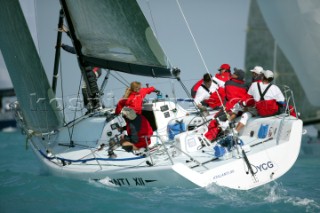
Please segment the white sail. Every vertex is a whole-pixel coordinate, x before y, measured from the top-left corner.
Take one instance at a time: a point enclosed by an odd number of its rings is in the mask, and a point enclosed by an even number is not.
[[[13,87],[12,84],[11,80],[6,67],[1,50],[0,51],[0,90],[5,89],[9,89]]]
[[[318,86],[320,82],[319,68],[320,64],[320,1],[316,0],[272,0],[266,1],[262,0],[258,0],[258,3],[264,18],[271,32],[277,43],[283,51],[292,65],[299,80],[310,102],[316,106],[320,106],[319,90]]]

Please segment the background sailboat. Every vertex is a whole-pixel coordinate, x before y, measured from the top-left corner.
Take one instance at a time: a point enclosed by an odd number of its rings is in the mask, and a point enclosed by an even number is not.
[[[0,50],[0,131],[7,131],[14,130],[16,126],[16,121],[14,116],[14,112],[10,109],[10,104],[16,100],[15,95],[15,94],[11,81],[4,63],[2,55]]]

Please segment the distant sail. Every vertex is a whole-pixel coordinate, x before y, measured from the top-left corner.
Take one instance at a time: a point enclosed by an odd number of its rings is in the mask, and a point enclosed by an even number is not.
[[[63,7],[73,41],[75,47],[80,58],[80,62],[84,65],[91,65],[138,75],[158,77],[171,77],[170,65],[167,58],[155,37],[150,27],[139,6],[135,0],[60,0]]]
[[[320,61],[320,0],[268,0],[270,1],[259,0],[258,3],[264,18],[273,36],[284,53],[292,65],[309,101],[314,105],[320,107],[319,89],[320,77],[319,73]]]
[[[24,116],[25,122],[29,129],[40,132],[45,132],[50,131],[59,127],[62,125],[62,119],[47,78],[36,49],[20,6],[19,0],[0,0],[0,23],[1,27],[0,32],[0,46],[6,66],[9,72],[21,110]]]
[[[3,90],[12,89],[13,87],[11,80],[6,67],[1,50],[0,51],[0,90]]]
[[[258,0],[251,1],[248,24],[246,47],[246,66],[248,70],[257,65],[263,66],[266,69],[274,70],[276,74],[275,83],[282,88],[283,85],[287,85],[293,90],[297,109],[301,114],[301,118],[307,123],[312,120],[319,122],[320,116],[320,105],[317,104],[320,100],[318,95],[313,93],[319,93],[320,91],[316,92],[317,88],[316,85],[320,83],[320,81],[316,84],[318,76],[315,69],[311,69],[307,66],[303,69],[300,68],[306,63],[305,60],[315,60],[311,63],[320,63],[319,59],[313,58],[318,56],[310,56],[307,52],[305,57],[296,58],[293,61],[289,59],[292,55],[301,54],[306,51],[304,48],[300,48],[300,43],[293,44],[289,48],[291,52],[284,51],[289,47],[284,47],[287,41],[278,40],[277,38],[267,24],[265,19],[260,10],[266,10],[265,5],[258,4]],[[286,28],[292,24],[286,24],[277,19],[272,25],[276,25],[278,21],[281,26],[278,30],[286,31]],[[267,8],[269,8],[272,2],[282,3],[286,2],[290,4],[296,1],[284,1],[268,1]],[[297,35],[288,35],[287,40],[290,40]],[[287,9],[282,8],[279,12],[284,13]],[[289,9],[289,14],[293,13]],[[277,13],[278,7],[274,13]],[[300,1],[304,2],[308,3],[308,1]],[[311,57],[308,59],[304,59],[307,57]],[[311,72],[312,76],[308,76]],[[305,81],[309,81],[309,83],[305,83]]]

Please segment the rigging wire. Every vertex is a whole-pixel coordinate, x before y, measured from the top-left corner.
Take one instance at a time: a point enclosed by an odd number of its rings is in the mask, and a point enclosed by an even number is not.
[[[74,116],[73,121],[76,121],[76,117],[78,104],[79,101],[77,101],[81,98],[80,97],[79,98],[81,89],[82,81],[82,77],[81,75],[78,89],[77,98],[77,100],[75,108]],[[76,125],[72,125],[72,128],[70,141],[72,142],[72,138],[75,126]]]
[[[160,46],[162,47],[163,46],[160,43],[157,30],[156,26],[152,12],[150,4],[150,1],[148,0],[146,0],[149,12],[151,18],[152,26],[152,30],[153,34],[155,37]],[[165,54],[166,60],[166,64],[168,68],[172,68],[172,66],[169,58],[165,52],[166,51],[162,48],[162,49]]]
[[[203,64],[205,68],[207,73],[209,73],[209,71],[206,64],[201,52],[194,36],[191,29],[189,24],[185,16],[180,4],[179,0],[176,0],[178,6],[181,14],[185,22],[191,36],[198,52]]]
[[[149,0],[146,0],[149,12],[150,15],[153,28],[153,30],[154,34],[158,41],[158,34],[154,19],[151,9],[150,2]],[[177,99],[174,86],[175,83],[173,79],[172,81],[171,79],[170,84],[172,90],[172,94],[175,101],[175,104],[177,104]],[[172,67],[170,61],[168,57],[166,55],[167,59],[167,64],[170,66],[168,67]]]
[[[156,27],[153,16],[151,11],[150,2],[149,0],[146,0],[149,11],[149,12],[151,19],[154,31],[155,36],[157,39],[158,35]]]
[[[37,39],[36,39],[38,54],[39,52],[39,58],[41,54],[40,53],[40,45],[38,37],[39,37],[38,32],[38,23],[37,19],[38,21],[37,16],[38,16],[37,13],[36,3],[34,1],[34,7],[35,21],[35,28]]]
[[[189,24],[185,16],[181,6],[179,0],[176,0],[178,6],[181,14],[185,22],[191,36],[198,52],[203,64],[205,68],[207,73],[210,74],[210,73],[203,57],[199,47],[193,34]],[[229,118],[229,114],[227,112],[221,97],[217,90],[216,92],[219,99],[220,103],[222,103],[222,107],[225,114],[226,114],[227,118]]]
[[[60,56],[60,60],[59,58],[60,64],[59,62],[60,74],[60,81],[61,87],[60,85],[61,89],[62,103],[63,119],[64,124],[66,124],[65,108],[64,103],[64,96],[63,83],[63,79],[62,70],[63,70],[62,66],[61,55]],[[67,127],[69,138],[71,142],[71,140],[72,138],[69,127]]]
[[[109,74],[116,79],[125,86],[128,87],[129,86],[129,83],[126,82],[125,84],[123,81],[122,81],[113,74],[111,73]],[[125,80],[126,81],[126,80]],[[126,84],[127,83],[127,84]]]
[[[123,76],[121,76],[119,72],[115,72],[119,77],[127,83],[127,85],[131,85],[130,84]]]
[[[63,83],[62,72],[62,68],[61,55],[59,61],[60,61],[59,65],[60,64],[60,82],[61,92],[62,104],[63,120],[64,124],[66,124],[66,120],[65,117],[66,119],[65,113],[64,100],[64,96]],[[58,78],[59,76],[59,75],[57,76]]]

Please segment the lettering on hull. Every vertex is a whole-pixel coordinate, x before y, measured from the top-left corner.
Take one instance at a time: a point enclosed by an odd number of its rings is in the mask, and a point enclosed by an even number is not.
[[[234,170],[230,170],[225,172],[224,172],[220,174],[213,176],[213,180],[221,178],[231,174],[235,172]]]
[[[273,168],[274,166],[273,162],[271,161],[267,161],[269,162],[265,162],[259,165],[253,165],[251,164],[254,174],[258,174],[256,173],[266,171]]]
[[[255,165],[251,164],[252,170],[253,168],[253,173],[256,174],[259,172],[261,172],[269,170],[273,168],[274,168],[274,163],[272,161],[268,161],[268,162],[261,163],[260,165]],[[232,169],[213,176],[212,179],[214,180],[222,178],[232,174],[236,171]],[[249,174],[251,173],[247,172],[245,173]]]
[[[145,186],[149,183],[151,183],[156,181],[158,180],[152,180],[144,179],[140,177],[137,177],[133,178],[114,178],[108,181],[111,183],[117,186]]]

